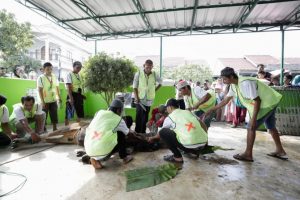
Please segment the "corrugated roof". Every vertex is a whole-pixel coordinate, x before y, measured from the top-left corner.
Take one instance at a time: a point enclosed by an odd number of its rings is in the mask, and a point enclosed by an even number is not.
[[[118,37],[145,37],[196,34],[227,33],[251,31],[263,31],[265,27],[277,27],[286,28],[299,26],[300,1],[294,0],[199,0],[98,0],[16,0],[30,8],[35,7],[41,11],[48,13],[52,20],[64,27],[74,31],[86,38],[106,39],[110,38],[115,39]],[[278,28],[270,30],[280,30]]]
[[[250,62],[255,66],[259,65],[257,64],[272,65],[279,65],[280,63],[280,61],[276,58],[272,56],[268,55],[245,55],[245,59],[246,59]]]
[[[246,71],[244,70],[250,71],[257,70],[255,66],[251,63],[245,59],[243,58],[218,58],[218,59],[222,64],[225,67],[231,67],[235,69],[237,71],[242,70]]]

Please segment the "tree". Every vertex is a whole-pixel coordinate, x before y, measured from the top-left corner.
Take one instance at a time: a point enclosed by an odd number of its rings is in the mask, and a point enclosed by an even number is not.
[[[132,83],[136,69],[132,61],[124,57],[116,58],[105,53],[103,52],[89,58],[84,64],[83,73],[84,83],[86,88],[92,92],[100,94],[105,100],[108,106],[112,100],[117,92],[122,92],[132,84]]]
[[[40,61],[23,54],[24,55],[16,56],[12,56],[8,57],[5,61],[1,62],[1,65],[5,67],[10,68],[10,72],[11,71],[14,69],[10,66],[25,66],[25,73],[29,73],[31,71],[36,71],[41,68],[42,65]]]
[[[15,19],[14,15],[10,13],[7,13],[6,10],[2,10],[1,12],[0,10],[0,58],[1,58],[5,61],[9,59],[9,57],[14,56],[19,56],[25,54],[26,50],[33,44],[33,35],[31,31],[31,27],[30,23],[18,23]]]

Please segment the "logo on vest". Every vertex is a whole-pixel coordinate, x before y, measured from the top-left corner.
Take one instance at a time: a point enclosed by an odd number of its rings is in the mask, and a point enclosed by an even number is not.
[[[102,137],[102,133],[99,132],[99,133],[96,131],[94,131],[94,134],[92,138],[93,140],[96,139],[100,139]]]
[[[194,127],[192,122],[189,123],[184,125],[187,126],[188,133],[189,131],[190,133],[190,131],[192,128],[195,129],[195,125]]]

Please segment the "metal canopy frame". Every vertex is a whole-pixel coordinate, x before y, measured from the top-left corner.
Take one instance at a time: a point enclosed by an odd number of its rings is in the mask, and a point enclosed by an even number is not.
[[[193,6],[188,6],[175,8],[151,10],[147,10],[143,9],[140,0],[131,0],[137,11],[126,13],[119,13],[107,15],[98,15],[81,0],[69,0],[89,17],[74,18],[72,19],[60,19],[47,11],[47,10],[41,7],[31,0],[15,0],[18,2],[40,14],[43,12],[45,17],[62,27],[70,31],[80,37],[86,40],[90,39],[93,40],[106,40],[128,38],[162,37],[167,36],[199,35],[210,34],[242,33],[249,32],[261,32],[280,31],[280,26],[284,26],[284,30],[300,30],[299,24],[300,10],[300,6],[287,18],[283,22],[277,23],[251,24],[246,24],[244,23],[255,7],[257,5],[271,4],[278,3],[300,1],[298,0],[252,0],[248,2],[232,3],[221,4],[201,5],[199,7],[199,0],[195,0]],[[200,10],[214,8],[229,8],[232,7],[245,7],[243,12],[235,24],[218,26],[203,26],[205,27],[195,26],[197,11]],[[187,27],[174,28],[154,29],[146,15],[156,13],[164,13],[178,11],[187,11],[189,10],[193,12],[190,25]],[[135,16],[133,15],[140,16],[145,25],[146,29],[133,31],[115,31],[108,23],[105,19],[114,17],[131,16]],[[98,24],[106,32],[91,34],[84,34],[69,22],[79,21],[83,20],[92,20]]]

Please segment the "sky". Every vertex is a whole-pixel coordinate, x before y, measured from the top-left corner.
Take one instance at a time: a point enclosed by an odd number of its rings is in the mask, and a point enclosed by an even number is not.
[[[212,62],[217,58],[226,57],[241,57],[244,55],[271,55],[278,58],[281,56],[281,32],[272,32],[270,33],[250,33],[234,34],[212,35],[189,36],[167,37],[163,37],[163,57],[184,57],[187,59],[203,59]],[[125,39],[102,41],[98,41],[97,47],[98,51],[104,51],[108,53],[115,53],[120,52],[120,54],[131,58],[143,55],[159,55],[160,49],[160,38],[141,38],[139,39]],[[14,13],[17,21],[22,22],[28,21],[34,25],[43,25],[53,23],[13,0],[0,0],[0,9],[5,9],[9,12]],[[287,31],[285,34],[285,57],[300,57],[300,31]],[[94,53],[94,42],[87,42],[85,47],[90,50],[90,52]],[[72,37],[76,40],[82,40],[77,37],[67,32],[67,36],[64,34],[62,37]]]

